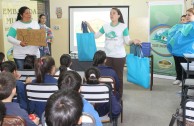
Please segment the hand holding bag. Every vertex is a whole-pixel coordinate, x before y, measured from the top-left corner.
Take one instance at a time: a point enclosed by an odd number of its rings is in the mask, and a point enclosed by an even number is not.
[[[146,57],[143,57],[143,54],[140,46],[135,45],[133,52],[135,54],[127,54],[126,60],[127,68],[127,81],[132,83],[136,84],[145,88],[149,88],[150,86],[150,59]]]

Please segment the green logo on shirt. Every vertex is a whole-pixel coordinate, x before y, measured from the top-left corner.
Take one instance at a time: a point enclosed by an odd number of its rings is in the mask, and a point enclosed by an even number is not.
[[[116,38],[117,36],[115,32],[113,31],[110,32],[105,34],[106,37],[111,38]]]

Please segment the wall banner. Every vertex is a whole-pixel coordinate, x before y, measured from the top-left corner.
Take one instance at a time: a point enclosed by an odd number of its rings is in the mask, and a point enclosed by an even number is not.
[[[157,74],[163,75],[174,76],[176,75],[175,69],[174,60],[172,56],[168,51],[166,47],[168,30],[169,29],[174,25],[180,22],[180,17],[181,17],[183,13],[184,1],[180,0],[178,1],[169,1],[153,2],[149,2],[149,16],[150,22],[149,41],[151,42],[152,46],[152,54],[154,57],[154,73]]]

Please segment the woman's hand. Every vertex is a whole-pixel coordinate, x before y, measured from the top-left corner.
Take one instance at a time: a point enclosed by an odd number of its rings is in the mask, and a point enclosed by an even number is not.
[[[28,46],[26,45],[29,43],[26,42],[21,41],[20,44],[22,47]]]

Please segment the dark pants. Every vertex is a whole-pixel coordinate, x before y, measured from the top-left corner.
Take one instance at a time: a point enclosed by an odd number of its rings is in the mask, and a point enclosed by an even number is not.
[[[123,73],[124,65],[126,60],[125,56],[124,58],[115,58],[107,57],[106,65],[109,66],[110,66],[114,69],[118,76],[119,80],[120,87],[119,88],[119,92],[121,97],[122,97],[123,91]]]
[[[176,75],[176,80],[181,80],[182,82],[182,68],[180,63],[186,63],[187,62],[185,58],[183,57],[173,56],[174,58],[175,64],[175,68],[177,76]],[[184,78],[186,78],[186,74],[184,71]]]
[[[23,70],[24,60],[25,59],[15,59],[14,57],[14,60],[17,66],[17,69],[21,70],[22,68]]]

